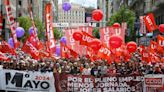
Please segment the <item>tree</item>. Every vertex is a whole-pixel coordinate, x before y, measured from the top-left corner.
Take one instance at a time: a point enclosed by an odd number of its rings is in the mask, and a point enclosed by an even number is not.
[[[28,31],[31,26],[32,28],[32,24],[30,18],[31,17],[25,16],[21,16],[23,17],[19,17],[18,20],[20,27],[23,27],[25,31],[25,36],[22,38],[24,39],[28,37],[29,36],[29,32]],[[45,32],[44,27],[45,29],[43,22],[42,24],[41,20],[36,17],[34,19],[35,25],[38,30],[38,37],[41,39],[43,39],[45,35],[43,34],[45,33],[44,30]]]
[[[63,36],[63,33],[59,30],[56,28],[54,28],[54,37],[57,41],[58,40]]]
[[[131,31],[130,34],[132,34],[128,37],[126,37],[125,41],[126,39],[126,42],[130,40],[135,40],[135,33],[134,28],[135,14],[134,12],[124,6],[121,6],[121,7],[115,14],[110,17],[108,25],[110,26],[117,22],[118,23],[122,24],[120,23],[125,22],[126,22],[128,26],[128,27]]]
[[[94,37],[99,39],[100,38],[99,29],[95,29],[97,28],[93,29],[92,35],[94,36]]]

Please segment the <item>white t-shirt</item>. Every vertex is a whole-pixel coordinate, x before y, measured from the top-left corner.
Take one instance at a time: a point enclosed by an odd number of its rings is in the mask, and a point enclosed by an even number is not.
[[[84,68],[82,74],[83,75],[91,75],[91,68],[85,69],[87,68]]]

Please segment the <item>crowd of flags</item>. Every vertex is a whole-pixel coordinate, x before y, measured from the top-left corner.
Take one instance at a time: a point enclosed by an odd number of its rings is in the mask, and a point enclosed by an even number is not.
[[[99,29],[100,37],[100,39],[98,39],[93,36],[92,37],[92,32],[93,28],[91,27],[84,27],[74,28],[64,29],[65,34],[64,34],[67,39],[66,44],[61,42],[60,43],[60,57],[63,58],[78,58],[78,56],[85,56],[91,60],[93,62],[96,60],[102,59],[106,60],[110,63],[114,61],[115,62],[119,62],[123,61],[126,62],[131,60],[129,59],[133,56],[133,52],[128,51],[128,47],[124,40],[125,35],[125,31],[127,27],[127,23],[122,23],[124,24],[120,27],[116,28],[111,26],[102,28]],[[52,12],[52,8],[51,4],[47,4],[45,7],[45,15],[46,35],[46,39],[47,39],[45,43],[42,43],[39,39],[37,35],[36,28],[34,21],[33,15],[31,10],[31,6],[29,3],[29,14],[32,24],[33,30],[34,28],[34,33],[29,36],[24,43],[22,47],[22,51],[31,55],[34,59],[38,60],[42,57],[55,58],[54,55],[56,48],[56,41],[54,37],[53,30]],[[141,45],[138,48],[138,54],[142,56],[140,59],[143,61],[150,62],[164,62],[164,57],[163,59],[164,51],[163,53],[164,47],[164,37],[158,34],[157,41],[151,41],[149,46],[145,46]],[[12,47],[6,42],[1,40],[0,47],[0,60],[10,60],[2,53],[11,53],[16,56],[16,48],[18,48],[20,44],[16,36],[16,27],[12,13],[9,0],[6,0],[5,5],[8,20],[10,24],[11,34],[14,44],[14,48],[10,48]],[[150,32],[157,29],[158,27],[155,23],[154,19],[153,14],[149,14],[146,16],[142,16],[144,17],[140,18],[142,25],[144,21],[144,23],[149,31]],[[112,48],[109,43],[110,37],[112,36],[115,35],[120,36],[123,41],[121,46],[117,48]],[[80,41],[76,41],[73,37],[74,32],[79,32],[82,34],[82,38]],[[2,32],[2,17],[0,14],[0,35]],[[96,45],[94,47],[91,41],[96,40],[101,43],[99,44],[94,44]],[[93,49],[97,47],[96,46],[100,46],[100,48],[98,49]]]

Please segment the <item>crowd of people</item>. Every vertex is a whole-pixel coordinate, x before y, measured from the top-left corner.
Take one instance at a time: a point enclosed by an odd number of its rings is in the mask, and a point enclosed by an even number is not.
[[[61,74],[65,73],[63,74],[82,75],[91,75],[95,76],[110,75],[118,74],[122,75],[137,74],[164,74],[164,64],[162,63],[151,63],[149,64],[145,62],[144,64],[141,60],[138,60],[139,58],[132,59],[128,62],[124,62],[116,63],[114,62],[110,64],[108,64],[108,62],[104,60],[97,60],[93,62],[89,61],[91,60],[85,57],[84,56],[77,59],[72,58],[66,59],[58,58],[60,59],[42,58],[39,60],[32,59],[31,56],[30,56],[19,49],[17,51],[17,56],[12,55],[8,53],[4,54],[9,58],[10,58],[10,61],[2,61],[0,62],[1,66],[0,65],[1,69],[7,69],[20,70],[29,71],[52,72]]]

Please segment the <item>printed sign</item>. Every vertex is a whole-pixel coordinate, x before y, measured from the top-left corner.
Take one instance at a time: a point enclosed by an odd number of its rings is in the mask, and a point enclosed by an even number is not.
[[[30,92],[56,92],[54,85],[54,80],[53,73],[48,72],[44,73],[39,72],[27,71],[29,72],[24,71],[8,70],[1,70],[0,73],[1,77],[0,75],[0,90],[15,91],[21,91],[25,92],[23,91]]]
[[[97,77],[91,76],[85,75],[87,76],[81,75],[83,76],[64,75],[61,75],[60,78],[60,86],[62,90],[58,92],[142,92],[142,86],[143,76],[107,76]]]

